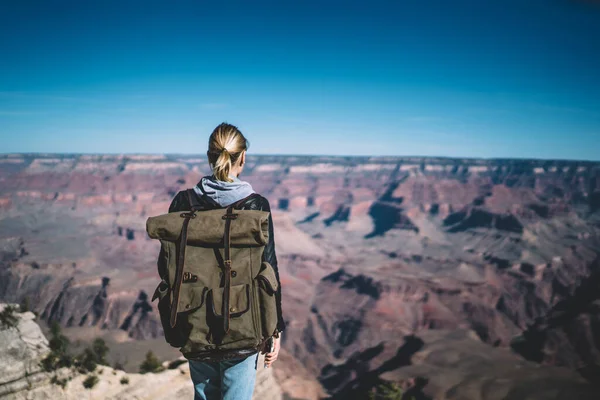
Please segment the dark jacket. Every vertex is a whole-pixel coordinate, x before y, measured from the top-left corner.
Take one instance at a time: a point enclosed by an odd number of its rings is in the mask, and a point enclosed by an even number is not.
[[[275,294],[277,307],[278,319],[277,330],[280,332],[285,329],[285,322],[282,315],[281,298],[281,288],[276,254],[275,249],[273,221],[270,213],[268,218],[269,226],[269,239],[264,249],[262,257],[263,261],[266,261],[273,266],[278,282],[278,289]],[[240,205],[239,209],[248,210],[254,210],[271,211],[269,201],[264,197],[260,195],[246,200]],[[173,199],[169,208],[168,212],[177,212],[190,210],[191,206],[186,191],[180,191]],[[212,209],[219,207],[210,203],[200,196],[195,196],[203,209]],[[248,355],[247,353],[241,352],[240,354]],[[228,354],[227,358],[231,358]]]

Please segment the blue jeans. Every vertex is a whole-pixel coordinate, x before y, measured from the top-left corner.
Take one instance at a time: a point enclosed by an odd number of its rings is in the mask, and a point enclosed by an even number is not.
[[[236,359],[218,362],[211,362],[189,361],[191,378],[193,382],[195,390],[195,400],[251,400],[253,393],[255,382],[258,353],[241,359]]]

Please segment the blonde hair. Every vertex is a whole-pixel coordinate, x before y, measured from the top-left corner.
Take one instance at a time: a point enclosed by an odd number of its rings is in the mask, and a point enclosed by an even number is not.
[[[249,142],[237,127],[226,123],[222,123],[214,129],[209,139],[209,144],[207,153],[209,162],[211,166],[214,176],[219,180],[229,182],[233,182],[229,175],[232,168],[238,161],[242,152],[247,150],[249,146]]]

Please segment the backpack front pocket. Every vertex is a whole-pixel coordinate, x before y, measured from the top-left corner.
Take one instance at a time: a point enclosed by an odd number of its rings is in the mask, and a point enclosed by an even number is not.
[[[208,301],[207,305],[209,310],[207,317],[211,337],[213,342],[223,348],[227,348],[227,345],[235,342],[248,341],[249,346],[255,345],[257,341],[254,326],[253,315],[250,311],[251,304],[250,285],[245,284],[231,286],[230,290],[229,309],[230,317],[228,333],[224,333],[223,296],[224,288],[214,288],[208,291]]]
[[[249,285],[245,284],[231,286],[229,308],[230,306],[230,317],[233,318],[239,317],[248,311],[250,303],[249,289]],[[210,296],[212,312],[215,316],[221,318],[223,317],[223,288],[213,289],[210,292],[211,296]]]

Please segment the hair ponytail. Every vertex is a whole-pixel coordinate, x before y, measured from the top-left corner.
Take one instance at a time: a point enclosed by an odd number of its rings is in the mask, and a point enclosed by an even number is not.
[[[218,157],[214,165],[213,169],[213,173],[218,180],[225,181],[232,181],[228,177],[232,167],[232,162],[230,153],[226,150],[223,150]]]
[[[229,176],[231,170],[235,163],[237,163],[242,152],[248,149],[249,143],[237,127],[226,123],[222,123],[213,131],[209,139],[209,149],[207,153],[212,169],[213,173],[217,180],[229,182],[233,181]]]

